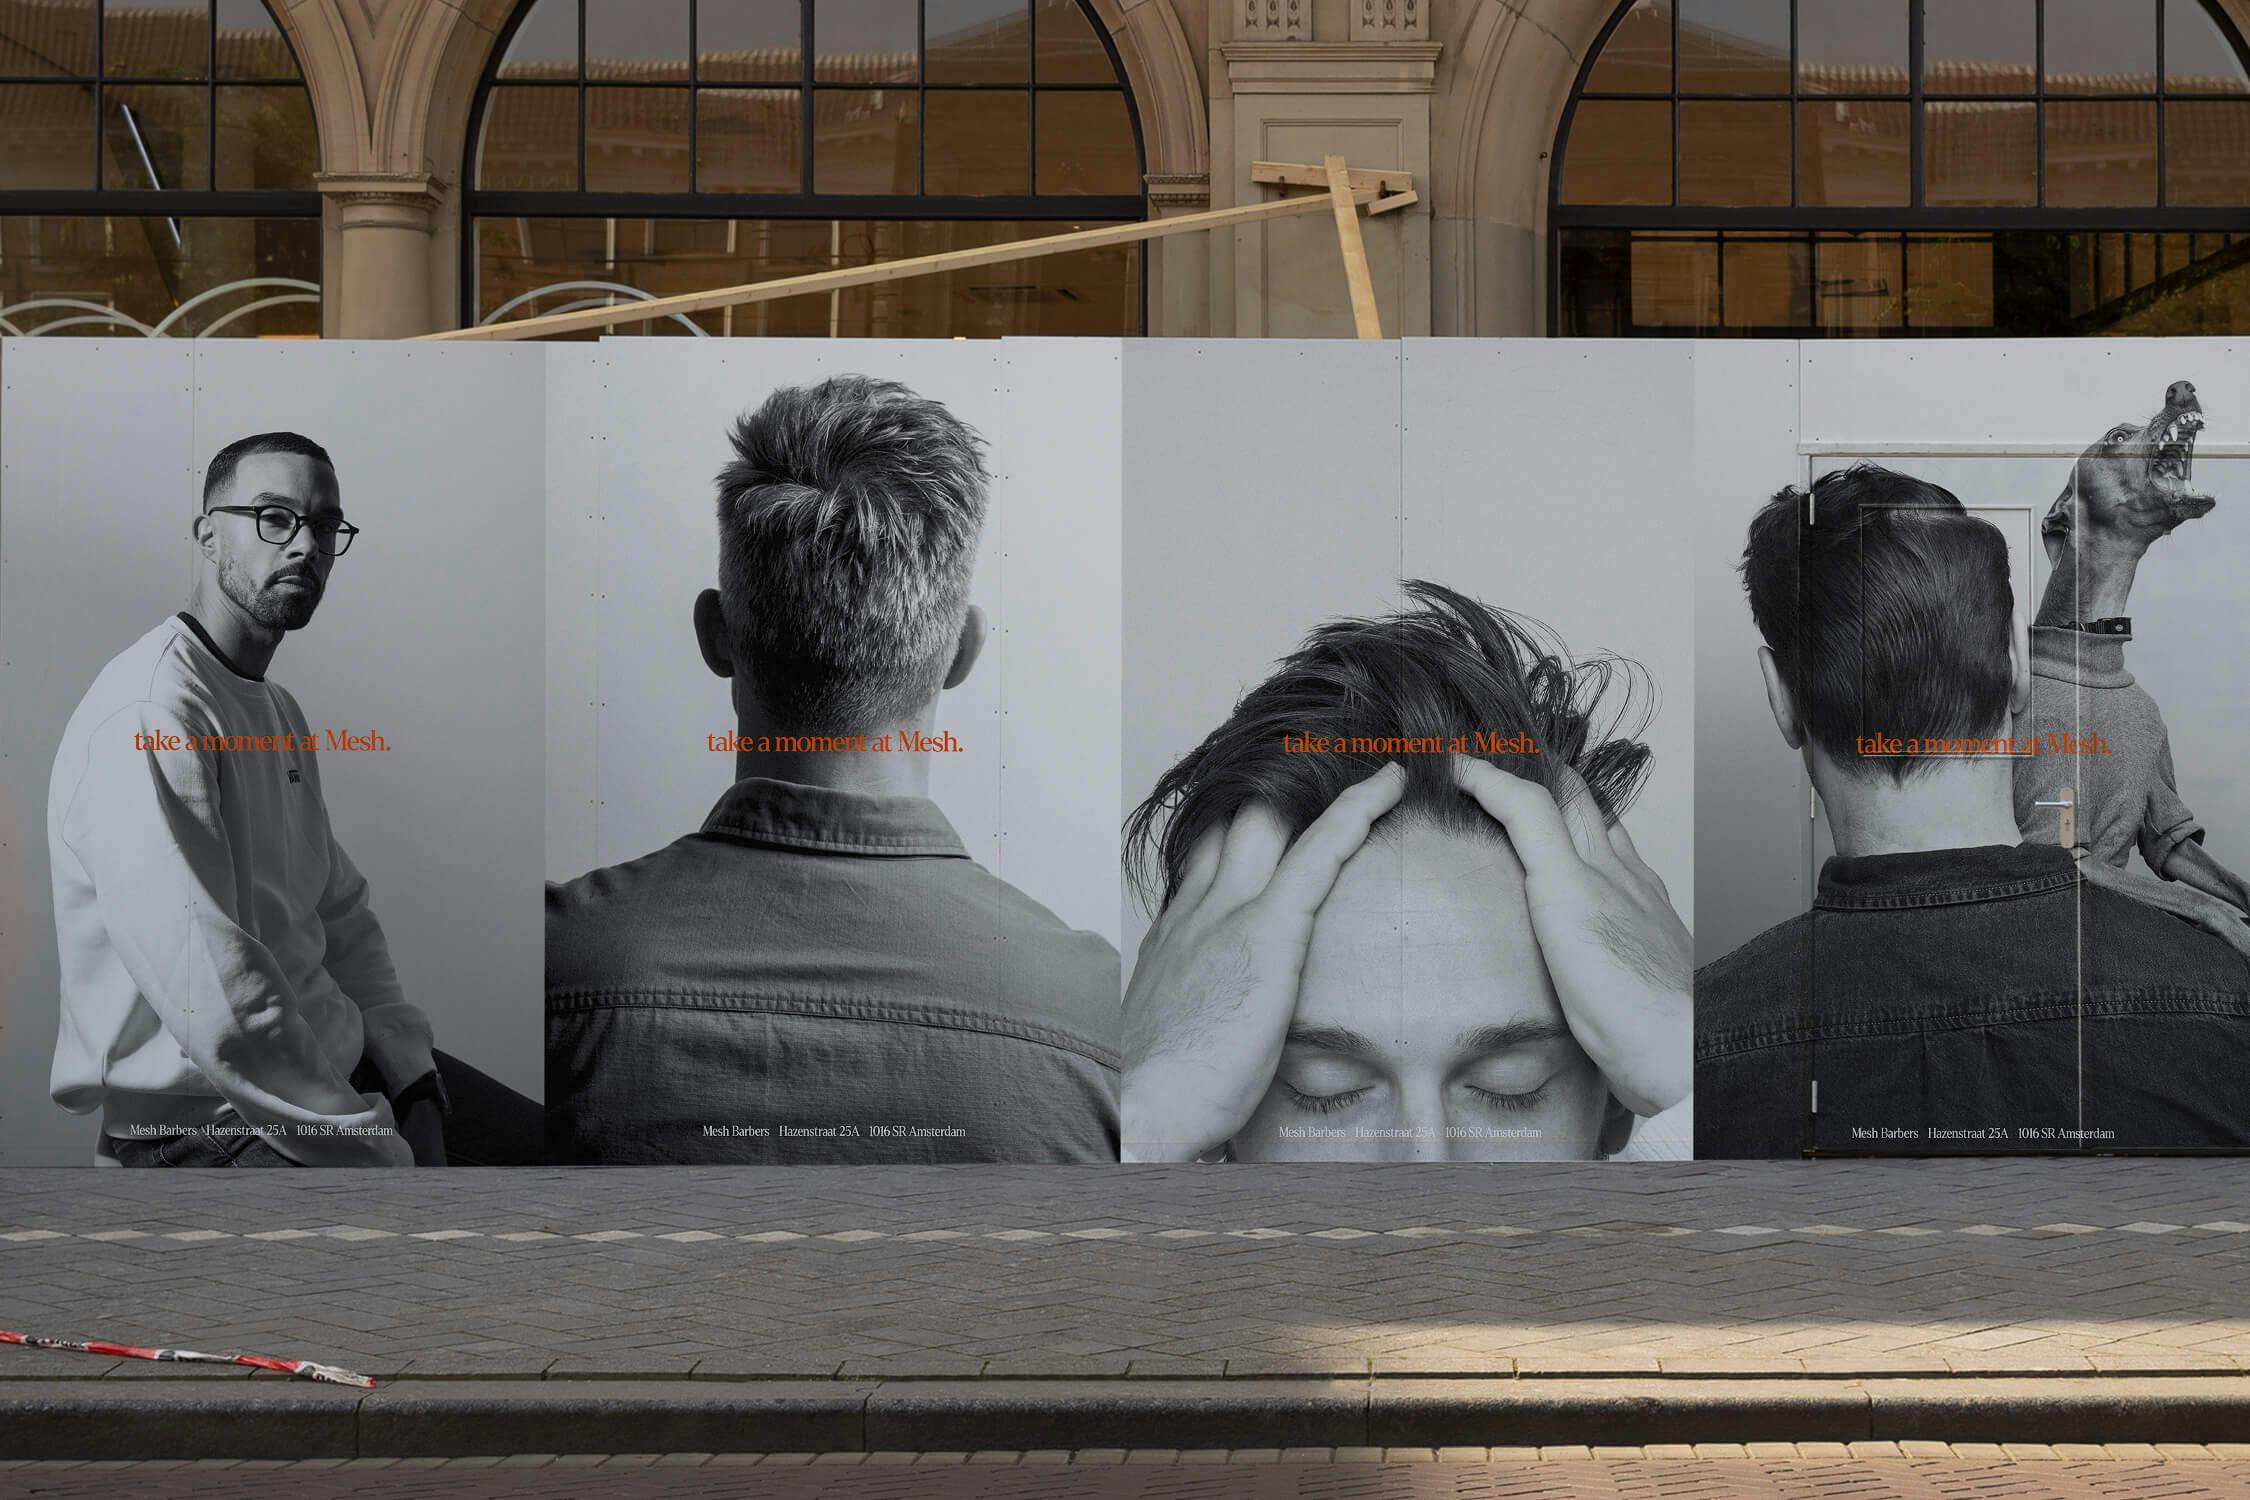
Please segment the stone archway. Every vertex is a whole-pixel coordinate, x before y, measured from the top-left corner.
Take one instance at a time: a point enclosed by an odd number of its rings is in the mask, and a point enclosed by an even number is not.
[[[1456,75],[1432,134],[1452,143],[1452,157],[1439,174],[1433,261],[1441,292],[1437,306],[1450,310],[1455,326],[1437,326],[1440,334],[1515,336],[1545,333],[1547,205],[1550,158],[1559,124],[1584,57],[1617,7],[1617,0],[1479,0],[1457,37]]]
[[[1492,336],[1540,335],[1547,332],[1548,187],[1555,139],[1580,67],[1621,0],[1477,0],[1450,40],[1457,70],[1433,127],[1434,139],[1453,142],[1453,157],[1437,171],[1433,253],[1438,333]],[[2245,38],[2250,38],[2250,0],[2213,0]]]
[[[1149,0],[1128,6],[1128,0],[1089,0],[1098,20],[1114,41],[1141,124],[1150,217],[1156,220],[1210,207],[1210,124],[1205,86],[1171,0]],[[1155,240],[1144,247],[1147,283],[1147,334],[1193,336],[1210,331],[1210,249],[1202,234]]]
[[[1115,43],[1141,121],[1147,173],[1151,179],[1179,179],[1208,173],[1209,135],[1207,101],[1190,46],[1170,3],[1141,3],[1127,8],[1123,0],[1091,0],[1091,9]]]
[[[452,326],[459,298],[462,173],[473,101],[497,40],[518,8],[520,0],[298,0],[276,7],[307,77],[321,138],[328,335],[351,337],[401,337]],[[1207,196],[1209,141],[1206,101],[1192,50],[1170,3],[1090,0],[1097,19],[1114,40],[1140,119],[1155,212],[1184,211],[1201,183]]]

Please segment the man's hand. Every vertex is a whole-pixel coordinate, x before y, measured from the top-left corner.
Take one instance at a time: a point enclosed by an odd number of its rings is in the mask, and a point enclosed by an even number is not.
[[[1292,844],[1280,819],[1263,804],[1248,805],[1223,831],[1213,830],[1192,851],[1177,891],[1145,935],[1123,1006],[1125,1068],[1121,1088],[1123,1154],[1131,1161],[1188,1161],[1233,1138],[1255,1111],[1277,1069],[1317,913],[1346,862],[1364,845],[1372,824],[1397,803],[1407,782],[1403,768],[1393,763],[1343,792]]]
[[[1599,806],[1575,773],[1565,771],[1567,809],[1559,809],[1543,785],[1511,775],[1484,761],[1458,755],[1451,758],[1455,781],[1504,827],[1526,872],[1526,890],[1533,930],[1573,1036],[1604,1076],[1619,1101],[1640,1116],[1654,1115],[1681,1101],[1692,1089],[1691,937],[1671,905],[1663,883],[1640,857],[1621,823],[1605,828]]]
[[[443,1132],[443,1113],[437,1098],[425,1095],[412,1100],[396,1112],[398,1134],[409,1144],[416,1167],[446,1166],[447,1161]]]

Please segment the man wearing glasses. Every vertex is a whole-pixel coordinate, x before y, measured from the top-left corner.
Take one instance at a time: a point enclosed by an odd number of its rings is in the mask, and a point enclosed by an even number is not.
[[[189,604],[107,663],[69,721],[51,773],[48,826],[61,971],[61,1022],[50,1088],[65,1109],[102,1115],[101,1159],[131,1165],[443,1165],[447,1100],[427,1018],[404,998],[363,878],[332,835],[310,728],[295,698],[264,675],[285,634],[308,625],[357,529],[345,521],[334,466],[318,443],[280,431],[232,442],[211,460],[192,533],[199,561]]]

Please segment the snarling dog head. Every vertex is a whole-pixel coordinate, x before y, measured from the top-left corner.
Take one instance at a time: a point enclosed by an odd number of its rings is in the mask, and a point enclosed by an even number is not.
[[[2051,507],[2041,528],[2050,563],[2059,560],[2064,542],[2075,535],[2082,544],[2101,534],[2140,550],[2184,522],[2208,514],[2216,500],[2190,486],[2194,443],[2205,422],[2192,382],[2178,381],[2166,388],[2164,407],[2143,425],[2122,424],[2109,430],[2077,459],[2071,481]]]

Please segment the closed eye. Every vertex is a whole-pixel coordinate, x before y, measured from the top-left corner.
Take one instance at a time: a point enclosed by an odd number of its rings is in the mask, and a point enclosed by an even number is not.
[[[1530,1091],[1519,1093],[1502,1093],[1478,1087],[1472,1084],[1463,1085],[1480,1103],[1504,1112],[1522,1111],[1536,1108],[1546,1097],[1551,1078]]]
[[[1290,1103],[1300,1109],[1317,1114],[1325,1114],[1351,1106],[1372,1091],[1373,1084],[1324,1095],[1308,1093],[1296,1088],[1285,1081],[1281,1081],[1281,1086]]]

